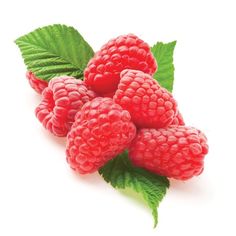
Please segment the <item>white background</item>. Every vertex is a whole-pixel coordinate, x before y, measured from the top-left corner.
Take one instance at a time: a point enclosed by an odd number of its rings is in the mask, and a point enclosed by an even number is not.
[[[234,225],[236,208],[235,204],[236,128],[235,101],[236,71],[236,8],[233,1],[189,1],[126,1],[51,1],[15,1],[7,0],[0,3],[0,113],[0,236],[21,235],[27,236],[60,235],[156,235],[160,236],[173,235],[177,236],[214,235],[236,235],[236,230]],[[75,26],[96,51],[109,39],[130,32],[135,33],[151,45],[158,41],[168,42],[177,39],[174,61],[176,66],[174,93],[187,123],[203,130],[209,138],[210,152],[206,158],[204,174],[185,183],[172,181],[166,197],[161,204],[159,210],[159,223],[157,229],[152,229],[153,221],[149,210],[143,205],[105,183],[98,174],[87,176],[78,176],[71,171],[65,160],[65,139],[55,138],[44,130],[34,116],[34,110],[40,99],[29,86],[25,78],[25,68],[18,49],[13,42],[16,38],[33,30],[38,27],[48,25],[54,23],[62,23]]]

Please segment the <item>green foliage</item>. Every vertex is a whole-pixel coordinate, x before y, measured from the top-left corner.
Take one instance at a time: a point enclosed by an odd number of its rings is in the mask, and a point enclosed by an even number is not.
[[[92,49],[79,33],[79,32],[72,27],[70,27],[63,25],[56,24],[34,30],[34,31],[19,38],[15,41],[21,50],[22,56],[26,65],[28,70],[32,71],[36,76],[40,78],[48,81],[52,78],[56,76],[62,75],[66,75],[73,76],[80,79],[83,75],[83,71],[87,64],[89,60],[94,54]]]
[[[156,60],[158,65],[158,69],[156,73],[155,72],[154,77],[160,84],[160,85],[164,87],[171,92],[172,92],[173,88],[174,78],[174,70],[173,57],[174,49],[176,44],[176,40],[172,42],[168,43],[157,42],[151,49],[152,53]]]
[[[133,166],[128,158],[128,153],[124,152],[123,154],[119,155],[114,159],[110,161],[98,171],[102,175],[106,182],[110,183],[114,188],[118,188],[122,189],[129,188],[142,195],[143,198],[151,209],[152,210],[152,214],[154,218],[154,227],[157,225],[158,219],[157,207],[165,195],[166,191],[169,186],[169,180],[165,177],[159,176],[143,169]]]

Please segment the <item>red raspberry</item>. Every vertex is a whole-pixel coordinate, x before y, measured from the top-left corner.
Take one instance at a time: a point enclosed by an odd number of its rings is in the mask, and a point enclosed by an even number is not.
[[[47,88],[43,91],[42,96],[42,101],[36,109],[36,116],[46,129],[47,129],[52,133],[57,136],[66,136],[71,127],[74,120],[75,115],[81,108],[85,103],[91,100],[96,97],[95,93],[87,88],[84,84],[84,82],[73,77],[64,76],[54,78],[50,81]]]
[[[129,112],[123,109],[117,104],[115,104],[111,98],[103,98],[99,97],[85,104],[81,110],[76,114],[75,121],[67,137],[67,149],[66,147],[67,160],[73,170],[77,171],[82,174],[91,173],[97,170],[101,167],[108,161],[116,156],[126,149],[136,134],[136,128],[132,122]]]
[[[182,126],[172,126],[165,129],[163,128],[158,130],[154,129],[142,129],[140,130],[130,146],[129,155],[133,163],[138,166],[143,167],[153,172],[164,176],[171,177],[176,179],[185,180],[200,174],[203,170],[203,163],[204,157],[208,152],[207,139],[203,133],[195,128]]]
[[[178,126],[182,126],[186,124],[185,123],[183,119],[182,114],[178,111],[177,110],[177,115],[176,116],[173,120],[171,124],[172,125]]]
[[[36,77],[32,72],[28,71],[26,74],[26,78],[27,78],[29,82],[31,87],[38,93],[41,94],[46,87],[48,86],[48,82],[43,80]]]
[[[148,44],[134,35],[130,34],[126,35],[123,35],[111,40],[101,48],[89,62],[84,72],[85,82],[91,89],[100,94],[103,95],[114,93],[117,88],[120,78],[120,72],[125,69],[135,69],[140,70],[151,75],[153,75],[157,69],[157,64],[151,52]]]
[[[176,114],[177,110],[177,104],[170,92],[160,86],[157,81],[153,79],[150,75],[140,71],[134,70],[124,70],[121,74],[121,79],[116,92],[113,99],[118,104],[130,112],[133,121],[138,127],[151,128],[159,128],[164,127],[170,125],[174,118]]]

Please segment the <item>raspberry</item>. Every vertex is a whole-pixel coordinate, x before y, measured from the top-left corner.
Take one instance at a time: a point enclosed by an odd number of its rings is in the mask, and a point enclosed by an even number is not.
[[[157,64],[151,52],[148,44],[134,35],[130,34],[126,35],[123,35],[111,40],[101,48],[89,62],[84,72],[85,82],[91,89],[98,93],[102,95],[114,93],[117,88],[120,78],[120,72],[125,69],[135,69],[140,70],[151,75],[153,75],[157,69]]]
[[[158,130],[154,129],[141,129],[132,143],[130,147],[129,154],[130,158],[135,165],[145,168],[155,173],[165,176],[181,180],[185,180],[200,174],[203,170],[203,163],[204,157],[208,152],[207,139],[203,133],[195,128],[183,126],[172,126],[166,129],[162,128]]]
[[[36,77],[32,72],[28,71],[26,74],[26,78],[27,78],[30,84],[30,85],[37,93],[42,94],[43,90],[48,86],[48,82],[43,80]]]
[[[182,114],[178,111],[177,110],[177,115],[176,116],[173,120],[171,124],[172,125],[178,126],[182,126],[186,124],[185,123],[183,119]]]
[[[62,76],[54,78],[50,81],[47,88],[43,91],[42,96],[42,101],[36,109],[36,116],[46,129],[47,129],[52,133],[57,136],[66,136],[71,127],[74,120],[75,115],[81,108],[85,103],[91,100],[97,96],[93,91],[87,89],[83,81],[67,76]]]
[[[129,111],[133,121],[138,127],[151,128],[159,128],[164,127],[170,125],[174,118],[176,114],[177,110],[177,104],[172,95],[165,89],[160,86],[157,81],[153,79],[150,75],[140,71],[134,70],[124,70],[121,74],[121,79],[116,92],[113,98],[116,103],[120,105],[125,109]]]
[[[99,97],[85,104],[81,110],[76,114],[75,121],[67,137],[67,146],[66,151],[67,157],[67,161],[70,165],[72,169],[82,174],[91,173],[97,170],[101,167],[108,161],[113,158],[127,148],[134,137],[136,133],[136,128],[132,122],[129,112],[123,109],[117,104],[115,104],[111,98],[103,98]]]

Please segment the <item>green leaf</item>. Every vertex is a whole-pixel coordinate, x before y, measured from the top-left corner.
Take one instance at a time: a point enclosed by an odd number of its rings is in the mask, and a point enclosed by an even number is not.
[[[36,74],[36,76],[47,81],[56,76],[62,75],[66,75],[73,76],[80,79],[83,75],[83,71],[87,64],[89,60],[94,54],[92,49],[79,33],[77,30],[72,27],[65,26],[65,25],[56,24],[40,28],[39,28],[34,31],[19,38],[15,42],[19,47],[21,51],[23,58],[28,70],[29,70]]]
[[[156,60],[158,65],[158,69],[156,73],[154,74],[154,78],[159,82],[161,86],[172,92],[173,88],[174,78],[174,70],[173,57],[174,49],[176,44],[176,40],[172,42],[168,43],[157,42],[151,49],[152,53]]]
[[[163,198],[166,193],[166,190],[169,186],[169,182],[167,178],[157,175],[143,169],[133,166],[128,158],[128,153],[125,151],[123,154],[119,155],[114,159],[110,161],[104,166],[99,170],[100,175],[102,175],[106,182],[110,183],[114,188],[118,188],[122,189],[129,188],[133,189],[136,192],[142,195],[143,199],[147,202],[148,206],[151,208],[154,219],[154,227],[156,227],[158,221],[158,217],[157,208],[160,202]]]

